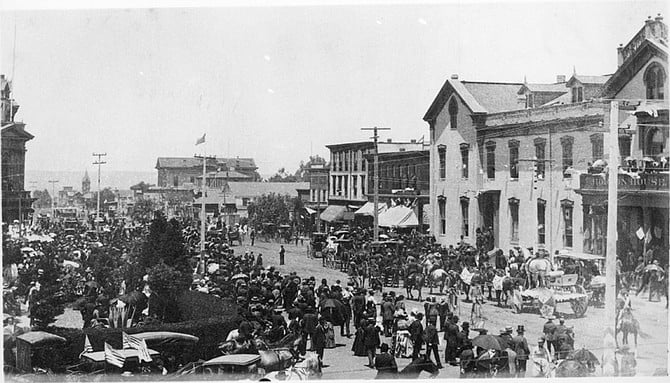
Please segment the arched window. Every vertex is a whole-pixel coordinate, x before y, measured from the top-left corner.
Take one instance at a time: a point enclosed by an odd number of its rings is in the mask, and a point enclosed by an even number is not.
[[[646,86],[647,99],[664,99],[664,86],[666,79],[665,73],[663,69],[660,65],[656,64],[652,64],[647,70],[644,77],[645,86]]]
[[[450,121],[451,129],[457,129],[457,123],[458,105],[456,99],[456,97],[452,97],[449,104],[448,110],[450,117]]]

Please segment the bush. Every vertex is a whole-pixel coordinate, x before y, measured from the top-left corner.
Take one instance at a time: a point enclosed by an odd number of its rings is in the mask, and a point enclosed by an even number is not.
[[[183,333],[197,336],[199,340],[194,349],[184,355],[182,361],[186,363],[200,359],[207,360],[222,355],[218,348],[218,344],[224,341],[230,331],[237,328],[242,318],[235,315],[222,317],[174,323],[168,323],[124,329],[113,328],[103,329],[78,329],[54,327],[49,328],[49,332],[66,338],[68,342],[57,351],[58,357],[55,358],[53,366],[48,366],[55,372],[63,372],[65,367],[79,363],[79,355],[83,349],[85,334],[88,336],[94,351],[103,351],[105,341],[115,348],[122,348],[122,331],[131,334],[153,331],[166,331]]]

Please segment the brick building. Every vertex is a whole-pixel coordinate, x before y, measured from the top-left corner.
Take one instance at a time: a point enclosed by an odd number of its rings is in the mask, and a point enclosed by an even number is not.
[[[31,206],[34,199],[30,197],[30,192],[25,190],[25,164],[26,142],[35,138],[25,130],[25,124],[14,119],[19,107],[11,97],[11,82],[5,79],[5,75],[0,75],[0,96],[1,112],[0,116],[1,132],[2,200],[2,221],[8,223],[18,219],[25,220],[33,211]]]
[[[202,159],[191,157],[158,157],[155,169],[156,168],[158,172],[157,179],[157,186],[162,187],[170,187],[195,186],[201,183],[203,168]],[[233,181],[260,181],[260,176],[257,172],[258,169],[253,158],[217,158],[212,160],[208,160],[206,166],[206,171],[214,177],[213,183],[222,183],[222,180]]]

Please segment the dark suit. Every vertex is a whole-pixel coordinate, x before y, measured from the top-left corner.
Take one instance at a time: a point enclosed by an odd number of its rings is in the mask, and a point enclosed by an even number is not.
[[[364,343],[369,362],[369,366],[374,366],[375,355],[376,353],[376,348],[380,345],[379,330],[375,325],[370,323],[364,329]]]
[[[431,351],[433,352],[435,358],[435,362],[438,367],[441,367],[441,362],[439,358],[439,354],[438,350],[439,340],[437,329],[434,325],[430,322],[426,327],[424,331],[424,339],[426,343],[426,349],[427,347],[426,355],[429,360]]]
[[[376,356],[375,360],[374,365],[377,371],[376,379],[392,379],[396,378],[398,372],[397,368],[397,364],[395,359],[389,352],[385,352]]]
[[[518,335],[512,338],[512,348],[517,354],[515,361],[517,374],[516,376],[521,378],[525,377],[526,368],[526,364],[529,357],[530,353],[526,338],[522,334],[518,334]]]
[[[394,309],[394,304],[388,301],[383,302],[381,307],[383,323],[385,336],[391,336],[392,332]]]
[[[315,330],[312,336],[312,345],[319,357],[320,363],[322,363],[323,359],[326,342],[326,338],[325,331],[324,327],[319,323],[315,328]]]
[[[445,350],[445,362],[448,363],[455,362],[458,351],[460,344],[458,337],[459,329],[457,325],[451,322],[447,322],[445,326],[444,338],[447,342]]]
[[[543,327],[543,332],[547,343],[547,347],[549,352],[556,353],[557,350],[556,343],[555,331],[557,326],[551,321],[547,321]]]
[[[423,334],[424,330],[421,321],[417,319],[412,322],[409,327],[410,336],[413,346],[413,352],[412,357],[414,358],[418,357],[422,347],[423,343]]]

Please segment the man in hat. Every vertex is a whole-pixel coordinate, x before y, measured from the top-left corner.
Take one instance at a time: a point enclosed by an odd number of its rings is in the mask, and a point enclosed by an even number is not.
[[[435,358],[435,363],[439,368],[443,368],[439,357],[439,353],[438,349],[439,341],[438,333],[435,322],[435,319],[429,318],[427,320],[427,324],[424,331],[424,340],[426,344],[426,357],[429,361],[431,357],[431,350]]]
[[[498,338],[499,342],[501,346],[501,350],[505,350],[509,348],[511,348],[512,344],[512,334],[511,336],[513,330],[511,326],[507,326],[506,328],[500,330],[500,332]]]
[[[533,347],[531,354],[531,359],[534,363],[537,374],[536,377],[547,377],[550,370],[550,364],[553,359],[545,344],[545,338],[541,336],[538,340],[537,346]]]
[[[525,377],[527,360],[530,354],[529,346],[526,339],[524,335],[525,331],[524,325],[518,325],[517,330],[517,335],[513,337],[511,342],[512,344],[511,348],[514,350],[517,355],[515,360],[516,370],[516,377],[521,378]]]
[[[374,365],[376,353],[376,349],[380,344],[379,332],[380,332],[379,328],[375,324],[375,318],[368,318],[367,322],[363,331],[364,337],[364,343],[366,351],[368,358],[368,367],[374,368]]]
[[[458,337],[459,329],[457,324],[459,319],[458,317],[452,315],[445,325],[445,330],[443,338],[446,342],[445,355],[445,363],[453,365],[456,365],[456,357],[460,346]]]
[[[441,297],[440,301],[437,306],[439,315],[439,331],[445,331],[445,329],[447,322],[447,317],[450,312],[449,304],[447,302],[445,297]]]
[[[384,330],[384,335],[387,337],[392,336],[393,318],[395,310],[394,309],[394,305],[392,302],[392,297],[387,296],[381,306],[382,317]]]
[[[319,358],[319,363],[322,368],[323,365],[324,351],[326,343],[326,333],[325,329],[326,319],[323,317],[319,317],[318,322],[312,335],[312,347],[316,352]]]
[[[285,250],[283,246],[283,245],[280,246],[279,259],[279,263],[280,265],[284,265],[285,263]]]
[[[557,349],[555,341],[555,337],[556,325],[552,320],[556,318],[552,315],[547,318],[547,322],[544,324],[543,329],[544,338],[546,342],[546,346],[550,353],[555,353]]]
[[[394,356],[389,353],[389,347],[387,343],[383,343],[381,346],[381,353],[375,357],[375,367],[377,371],[376,379],[395,379],[398,373],[396,360],[395,360]]]
[[[409,326],[410,338],[413,346],[413,350],[412,359],[418,358],[420,352],[423,344],[424,327],[421,322],[423,318],[423,313],[417,311],[413,311],[415,319]]]
[[[471,340],[468,339],[462,346],[462,350],[459,357],[460,363],[460,378],[469,378],[473,377],[476,373],[476,360]]]
[[[365,310],[366,300],[361,289],[357,289],[351,301],[353,313],[354,324],[357,329],[359,324]]]
[[[312,348],[314,347],[313,340],[314,333],[318,322],[318,318],[313,308],[312,307],[308,307],[305,312],[302,319],[302,330],[301,355],[304,355],[306,352],[307,340],[312,338]]]

